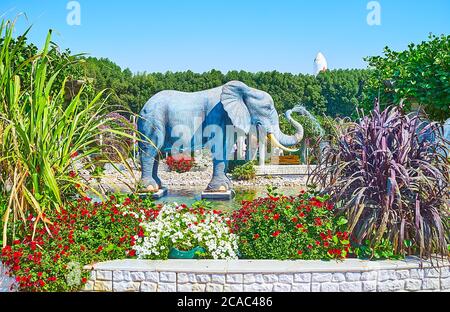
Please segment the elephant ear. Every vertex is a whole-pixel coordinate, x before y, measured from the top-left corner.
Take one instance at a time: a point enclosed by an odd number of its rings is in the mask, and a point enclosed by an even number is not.
[[[246,134],[249,133],[251,124],[251,117],[249,111],[247,107],[244,99],[246,94],[250,92],[250,88],[242,82],[238,81],[232,81],[223,86],[221,97],[221,101],[225,110],[228,114],[234,126],[244,131]]]

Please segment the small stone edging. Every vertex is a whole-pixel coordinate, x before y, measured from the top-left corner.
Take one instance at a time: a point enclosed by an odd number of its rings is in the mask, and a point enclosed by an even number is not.
[[[122,292],[126,291],[139,292],[297,292],[379,292],[406,291],[450,291],[450,263],[446,261],[437,267],[426,261],[421,262],[416,258],[408,258],[403,261],[369,261],[350,259],[341,262],[327,261],[283,261],[261,260],[172,260],[162,261],[140,260],[119,260],[100,263],[84,268],[92,271],[90,279],[86,285],[84,291],[93,291]]]

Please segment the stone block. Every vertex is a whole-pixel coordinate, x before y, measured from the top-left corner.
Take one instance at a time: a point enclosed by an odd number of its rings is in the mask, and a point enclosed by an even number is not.
[[[195,284],[191,283],[185,283],[183,284],[177,284],[177,291],[180,292],[192,292],[193,290],[193,285]]]
[[[422,269],[411,269],[410,272],[410,278],[415,279],[423,279],[424,277],[424,270]]]
[[[112,281],[112,271],[100,270],[98,270],[96,274],[96,280],[103,281]]]
[[[96,280],[94,284],[94,291],[99,292],[112,292],[113,289],[112,284],[113,283],[112,281],[108,281]]]
[[[369,271],[367,272],[363,272],[361,275],[361,280],[364,281],[375,281],[377,280],[378,272],[376,271]]]
[[[159,274],[160,273],[152,271],[154,272],[145,272],[145,281],[155,283],[159,282]]]
[[[363,292],[376,292],[377,290],[377,284],[376,280],[367,280],[362,282],[362,288]]]
[[[275,283],[273,286],[273,292],[290,292],[292,287],[292,285],[291,284]]]
[[[311,292],[311,284],[309,283],[294,283],[292,286],[291,291],[294,292]]]
[[[254,283],[256,284],[244,285],[244,292],[271,292],[273,289],[273,284],[260,284]]]
[[[143,272],[132,272],[130,273],[131,277],[131,280],[135,282],[138,282],[146,280],[145,273]]]
[[[224,285],[222,284],[207,283],[205,291],[208,292],[223,292],[224,290]]]
[[[348,272],[344,275],[346,275],[346,280],[350,282],[359,281],[361,280],[361,273],[357,272]]]
[[[161,282],[167,282],[169,283],[176,282],[176,273],[172,272],[160,272],[160,276],[159,277]]]
[[[298,273],[294,274],[294,282],[303,283],[307,283],[311,282],[312,274],[310,273]]]
[[[140,292],[156,292],[158,287],[158,284],[155,282],[143,281],[145,282],[141,282]]]
[[[450,267],[448,266],[444,267],[441,267],[440,270],[441,274],[441,278],[445,278],[450,277]]]
[[[396,278],[399,279],[406,279],[410,277],[410,271],[408,270],[397,270],[396,273]]]
[[[439,278],[424,278],[422,282],[422,289],[425,290],[439,290],[440,288],[440,282]]]
[[[405,282],[405,290],[410,291],[416,291],[421,290],[422,282],[422,280],[418,279],[406,279]]]
[[[378,273],[378,281],[381,282],[391,280],[396,280],[397,278],[397,276],[395,270],[380,270]]]
[[[255,274],[244,274],[243,277],[243,283],[246,284],[251,284],[256,283],[256,279]]]
[[[161,282],[158,284],[158,288],[157,291],[160,292],[176,292],[176,283],[169,283]]]
[[[339,291],[342,292],[361,292],[362,290],[362,282],[343,282],[339,284]]]
[[[345,274],[341,273],[333,273],[332,280],[332,282],[341,282],[345,281]]]
[[[205,284],[211,281],[211,276],[208,274],[198,274],[196,278],[199,283],[203,283]]]
[[[226,283],[229,284],[238,284],[243,283],[243,274],[227,274],[226,277]]]
[[[294,279],[292,274],[281,274],[278,276],[278,280],[280,283],[291,284],[293,283],[293,279]]]
[[[211,278],[211,282],[218,284],[223,284],[221,285],[225,284],[225,274],[212,274]]]
[[[405,280],[386,280],[378,283],[378,291],[381,292],[392,292],[404,290],[405,284]]]
[[[194,284],[192,287],[192,291],[195,292],[205,292],[206,288],[206,284]]]
[[[314,292],[320,292],[321,288],[321,284],[319,283],[312,283],[311,286],[311,291]]]
[[[441,290],[450,290],[450,277],[446,277],[448,278],[441,278]]]
[[[116,292],[138,292],[140,289],[140,283],[138,282],[134,282],[123,281],[119,282],[114,282],[113,285],[113,291]]]
[[[332,278],[332,273],[313,273],[312,276],[312,281],[315,282],[323,283],[324,282],[331,282]]]
[[[278,275],[274,274],[264,274],[263,277],[265,283],[273,283],[278,282]]]
[[[224,291],[227,292],[242,292],[243,290],[243,284],[227,284],[225,285],[224,286]]]
[[[339,285],[338,283],[326,282],[321,284],[321,292],[338,292],[339,290]]]
[[[424,270],[424,277],[429,278],[435,278],[440,277],[440,269],[438,268],[428,268]]]

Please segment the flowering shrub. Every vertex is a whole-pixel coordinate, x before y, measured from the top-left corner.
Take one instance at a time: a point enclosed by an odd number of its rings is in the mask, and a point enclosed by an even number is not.
[[[143,230],[139,225],[141,221],[154,219],[158,212],[154,205],[150,202],[127,198],[120,200],[113,196],[108,201],[101,204],[93,203],[87,197],[70,204],[59,212],[46,216],[46,223],[38,222],[34,238],[27,233],[33,233],[33,226],[38,221],[34,215],[28,215],[26,227],[22,222],[20,230],[25,234],[23,239],[14,240],[12,245],[8,245],[2,249],[0,259],[9,270],[9,274],[15,277],[20,289],[24,291],[60,291],[77,290],[86,282],[89,276],[89,272],[82,270],[83,266],[96,262],[129,257],[134,257],[135,252],[132,248],[136,240],[135,236],[143,235]]]
[[[339,259],[348,257],[350,249],[349,235],[345,230],[346,221],[343,217],[335,218],[333,206],[328,200],[328,196],[323,197],[315,196],[315,194],[302,192],[299,196],[284,196],[272,193],[265,198],[259,198],[253,201],[244,201],[240,210],[233,212],[231,225],[234,233],[239,236],[239,248],[243,258],[254,259],[278,259],[282,260],[291,259]]]
[[[203,208],[189,208],[185,205],[167,204],[160,210],[159,214],[154,221],[146,221],[140,224],[144,230],[144,237],[136,237],[136,244],[133,248],[136,252],[137,258],[152,259],[167,259],[171,248],[175,248],[186,251],[199,246],[204,248],[207,252],[201,256],[205,258],[222,259],[237,259],[237,235],[230,233],[229,225],[230,219],[222,215],[220,211],[212,210],[207,211]]]
[[[194,158],[190,158],[182,156],[178,157],[169,156],[168,158],[167,156],[166,162],[168,166],[170,171],[174,171],[179,173],[183,173],[188,172],[192,169],[193,166],[195,161]]]

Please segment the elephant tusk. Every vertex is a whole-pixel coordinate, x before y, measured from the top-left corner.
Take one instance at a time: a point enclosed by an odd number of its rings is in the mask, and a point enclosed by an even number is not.
[[[269,134],[268,136],[272,143],[277,147],[287,152],[294,153],[299,151],[299,149],[291,149],[284,146],[279,142],[273,134]]]

